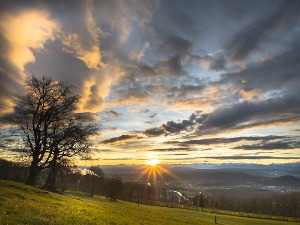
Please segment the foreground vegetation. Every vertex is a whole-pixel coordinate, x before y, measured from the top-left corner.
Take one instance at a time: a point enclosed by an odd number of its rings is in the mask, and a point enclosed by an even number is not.
[[[160,224],[201,224],[205,225],[214,224],[215,214],[198,211],[153,206],[139,205],[123,201],[113,202],[101,196],[90,197],[90,195],[79,192],[67,192],[63,194],[52,193],[22,184],[10,181],[0,180],[0,224],[131,224],[145,225]],[[282,225],[287,224],[291,225],[300,223],[248,218],[223,215],[217,215],[218,224],[243,225],[258,224],[265,225]]]

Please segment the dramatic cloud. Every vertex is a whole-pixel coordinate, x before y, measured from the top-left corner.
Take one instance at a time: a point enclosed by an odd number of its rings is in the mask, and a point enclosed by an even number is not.
[[[227,49],[231,61],[242,61],[251,53],[258,50],[263,47],[262,44],[267,45],[267,42],[272,40],[271,38],[278,34],[287,30],[299,20],[299,16],[300,2],[291,0],[293,1],[285,1],[280,5],[278,6],[276,10],[269,15],[267,15],[262,19],[252,23],[239,32],[234,36],[231,39],[227,44],[225,48]]]
[[[101,143],[106,144],[118,144],[122,142],[124,142],[136,140],[142,138],[136,135],[123,135],[118,137],[117,137],[106,140],[101,142]]]
[[[172,162],[183,159],[182,163],[215,162],[221,158],[225,163],[231,160],[252,162],[260,158],[264,163],[286,161],[293,162],[298,160],[299,139],[296,135],[300,122],[300,47],[299,43],[300,37],[300,3],[296,0],[265,1],[255,0],[249,2],[230,0],[225,2],[205,0],[180,1],[156,0],[152,1],[128,0],[95,1],[91,0],[75,1],[62,0],[58,2],[29,0],[0,2],[0,115],[12,108],[13,96],[25,94],[24,81],[27,75],[32,73],[39,77],[45,75],[74,86],[74,92],[82,97],[77,107],[83,122],[97,122],[101,128],[101,136],[95,136],[93,150],[96,158],[105,163],[118,163],[118,160],[132,158],[135,163],[142,158],[155,157]],[[186,158],[178,157],[183,154],[188,154]],[[285,158],[285,153],[289,153],[290,158]],[[203,151],[208,144],[210,149]],[[174,151],[171,158],[166,157]],[[250,152],[252,155],[241,155]],[[218,153],[218,157],[210,156]]]
[[[182,141],[174,141],[164,142],[167,144],[186,145],[204,145],[221,144],[225,144],[234,143],[242,141],[266,141],[282,139],[283,140],[289,138],[285,136],[251,136],[249,137],[244,137],[224,138],[214,138],[194,140]]]
[[[23,10],[12,12],[1,12],[0,20],[1,38],[0,36],[1,44],[1,63],[0,74],[1,78],[0,87],[1,92],[0,103],[0,109],[1,113],[8,111],[10,106],[12,106],[10,95],[13,89],[16,95],[22,89],[21,87],[24,83],[26,77],[25,68],[24,68],[26,64],[35,62],[35,57],[32,50],[38,51],[42,51],[47,41],[53,41],[55,38],[55,34],[59,29],[59,23],[51,18],[48,11],[44,10],[37,10],[31,9],[29,10]]]
[[[243,145],[235,147],[233,148],[236,149],[253,150],[259,150],[257,149],[265,150],[288,149],[299,149],[300,147],[300,142],[296,142],[292,141],[288,142],[283,142],[279,141],[281,142],[272,142],[257,144],[247,145]]]
[[[74,55],[77,58],[85,63],[88,68],[93,69],[98,69],[104,66],[102,59],[99,40],[101,32],[102,32],[100,28],[96,26],[96,22],[93,16],[93,0],[86,0],[82,6],[84,10],[82,14],[83,14],[83,26],[72,27],[73,29],[68,28],[65,30],[70,30],[70,33],[62,33],[61,37],[61,41],[63,45],[63,49],[66,53]]]
[[[169,152],[184,151],[193,151],[193,149],[186,147],[181,147],[177,148],[165,148],[153,149],[149,151],[162,152]]]

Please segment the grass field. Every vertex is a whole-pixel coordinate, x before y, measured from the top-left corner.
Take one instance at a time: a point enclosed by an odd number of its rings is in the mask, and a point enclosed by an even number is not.
[[[70,224],[74,225],[79,224],[108,224],[113,225],[126,224],[130,225],[135,224],[142,225],[185,224],[196,224],[207,225],[214,224],[214,214],[197,211],[153,206],[139,205],[123,201],[111,202],[102,196],[90,197],[89,195],[79,192],[67,192],[63,194],[58,194],[31,187],[15,182],[0,180],[0,224],[60,224]],[[218,224],[235,225],[299,225],[300,223],[248,218],[222,215],[217,215]]]

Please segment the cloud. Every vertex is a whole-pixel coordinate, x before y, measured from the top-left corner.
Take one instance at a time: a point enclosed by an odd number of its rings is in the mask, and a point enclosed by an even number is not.
[[[179,147],[175,148],[161,148],[148,150],[150,151],[165,152],[169,152],[184,151],[193,151],[195,150],[188,147]]]
[[[153,118],[152,119],[156,117],[158,114],[159,113],[154,113],[150,115],[149,114],[149,118]]]
[[[14,92],[16,94],[23,89],[22,86],[26,78],[25,65],[29,63],[33,63],[36,59],[32,51],[40,51],[44,50],[45,44],[49,41],[53,41],[55,38],[55,34],[59,31],[60,27],[59,23],[50,17],[49,12],[45,10],[29,9],[25,10],[1,12],[0,20],[1,38],[0,36],[1,44],[1,63],[0,74],[1,78],[0,91],[1,95],[0,100],[0,109],[1,113],[8,111],[12,105],[11,99],[10,95]]]
[[[269,99],[256,103],[245,101],[238,103],[226,108],[217,110],[209,115],[198,128],[199,133],[209,131],[207,130],[214,129],[221,130],[226,129],[230,129],[249,121],[254,120],[258,121],[260,118],[262,124],[269,120],[271,116],[272,120],[278,116],[278,120],[281,120],[283,115],[287,118],[291,117],[297,119],[300,112],[300,99],[292,97],[284,97],[282,98],[275,98]]]
[[[291,141],[287,142],[284,142],[280,141],[278,142],[270,142],[257,144],[247,145],[242,145],[234,147],[233,149],[254,150],[267,150],[284,149],[299,149],[300,147],[300,142]]]
[[[162,127],[165,131],[167,133],[178,133],[178,132],[187,130],[190,127],[196,123],[192,120],[194,119],[189,119],[191,120],[183,120],[180,122],[169,121],[165,124],[162,125]]]
[[[225,144],[234,143],[242,141],[261,141],[280,140],[284,140],[288,138],[287,136],[276,136],[271,135],[267,136],[247,136],[243,137],[223,138],[218,138],[200,139],[196,139],[185,141],[175,141],[163,142],[166,144],[174,144],[182,146],[195,145],[206,145]]]
[[[210,56],[212,55],[207,55],[203,57],[202,57],[200,61],[201,66],[206,69],[218,71],[226,70],[226,62],[225,57],[221,56],[215,57]]]
[[[179,57],[182,58],[190,54],[191,51],[193,46],[191,42],[190,41],[178,36],[179,35],[171,34],[165,34],[163,42],[158,46],[159,51],[161,51],[172,56],[175,55],[181,56]]]
[[[169,57],[169,58],[159,61],[153,66],[146,64],[148,63],[143,63],[143,62],[139,64],[138,65],[137,69],[133,68],[134,69],[130,72],[134,74],[136,74],[135,73],[151,77],[168,76],[181,76],[186,75],[186,72],[183,67],[180,56],[176,55],[172,56]]]
[[[94,122],[98,121],[101,117],[101,116],[95,113],[87,112],[83,113],[78,113],[80,117],[80,120],[84,122]]]
[[[106,113],[113,116],[113,117],[117,118],[121,116],[122,114],[119,113],[113,110],[106,110],[105,113]]]
[[[83,83],[82,91],[81,96],[82,96],[79,107],[79,111],[84,112],[90,112],[101,111],[105,104],[105,98],[109,95],[110,91],[110,87],[120,79],[125,73],[123,70],[122,66],[116,63],[112,63],[102,69],[91,73],[89,78],[86,79]]]
[[[117,144],[126,142],[135,140],[143,138],[136,135],[120,135],[122,136],[112,138],[107,140],[102,141],[101,143],[106,144]]]
[[[150,128],[152,129],[148,129],[144,131],[144,134],[148,136],[149,137],[155,137],[160,136],[166,133],[165,132],[163,129],[159,128]]]
[[[9,51],[7,56],[10,63],[16,67],[20,73],[24,76],[24,68],[25,64],[36,61],[33,54],[32,49],[38,50],[43,49],[45,44],[48,40],[52,41],[56,38],[54,33],[58,31],[59,25],[57,22],[50,18],[49,12],[45,10],[32,10],[26,10],[22,11],[15,15],[8,13],[3,13],[1,16],[1,25],[2,34],[5,39],[8,43],[9,47]]]
[[[198,119],[197,116],[199,115],[195,114],[192,114],[188,120],[183,120],[179,122],[169,121],[167,123],[163,124],[158,128],[154,128],[146,130],[144,133],[146,135],[150,137],[159,136],[164,134],[166,135],[175,134],[179,133],[183,131],[189,131],[190,127],[192,130],[192,126],[195,125]]]
[[[266,159],[286,159],[284,160],[292,159],[296,159],[296,160],[300,159],[300,157],[289,157],[273,156],[210,156],[206,157],[197,157],[199,158],[212,159],[229,160],[240,160],[259,159],[257,160]]]
[[[262,95],[261,94],[254,90],[251,90],[247,91],[243,89],[242,88],[239,92],[239,94],[243,96],[246,100],[250,101],[256,99],[254,98],[258,98]]]
[[[296,23],[299,17],[299,13],[300,5],[298,1],[285,1],[271,14],[266,16],[262,19],[250,24],[236,34],[229,40],[225,46],[227,52],[231,61],[236,62],[242,61],[251,53],[260,49],[263,44],[269,44],[266,42],[270,41],[272,36],[275,36],[276,33],[283,33],[294,24]]]
[[[93,16],[93,0],[85,0],[83,6],[84,10],[83,15],[84,26],[72,27],[70,33],[66,32],[61,35],[61,41],[64,47],[63,49],[66,53],[74,55],[77,58],[85,63],[88,68],[93,69],[98,69],[104,67],[105,64],[102,61],[100,46],[100,41],[99,41],[101,30],[100,28],[96,26],[96,22]],[[71,28],[68,27],[67,30]]]

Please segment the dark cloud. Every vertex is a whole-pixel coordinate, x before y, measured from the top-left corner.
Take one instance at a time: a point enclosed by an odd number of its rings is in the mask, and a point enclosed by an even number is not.
[[[187,14],[179,10],[177,11],[172,11],[168,14],[168,18],[171,23],[179,29],[182,30],[183,33],[187,33],[194,34],[196,31],[195,26],[195,22],[192,17],[191,17]]]
[[[156,124],[160,121],[157,119],[156,118],[158,114],[159,113],[154,112],[156,113],[150,113],[148,116],[149,119],[145,121],[144,122],[144,123],[149,124]],[[148,111],[149,113],[149,110]]]
[[[156,76],[160,75],[157,70],[156,67],[157,66],[152,66],[145,63],[140,63],[138,66],[139,72],[143,73],[142,74],[142,75],[149,76]]]
[[[186,74],[186,73],[182,66],[181,60],[179,56],[176,55],[166,60],[164,60],[157,64],[157,67],[160,75],[161,73],[162,75],[167,74],[171,75],[180,76]]]
[[[175,153],[173,154],[167,154],[170,155],[174,155],[179,156],[190,155],[186,153]]]
[[[288,97],[284,97],[282,98],[274,98],[265,100],[258,103],[245,101],[240,103],[235,104],[230,107],[218,110],[208,116],[207,118],[198,128],[199,133],[205,132],[211,129],[221,130],[226,129],[231,129],[246,121],[257,120],[261,119],[262,124],[266,122],[270,117],[274,118],[278,115],[280,120],[282,116],[287,117],[296,116],[295,120],[300,118],[297,116],[300,112],[300,98]],[[273,121],[275,123],[277,122]]]
[[[155,118],[156,117],[158,113],[154,113],[150,115],[149,114],[149,118]]]
[[[209,159],[226,160],[257,160],[274,159],[291,160],[299,160],[300,158],[300,157],[290,157],[272,156],[264,156],[253,155],[249,156],[216,156],[198,157],[190,157],[180,158],[176,158],[176,160],[187,160],[192,161],[190,160],[205,159]],[[173,160],[175,159],[169,159],[167,158],[163,160],[166,161]]]
[[[227,159],[232,160],[236,160],[251,159],[255,159],[253,160],[258,159],[258,160],[261,159],[287,159],[285,160],[292,159],[296,159],[296,160],[300,159],[300,157],[283,157],[277,156],[279,157],[275,156],[216,156],[214,157],[197,157],[199,158],[214,159],[229,160]]]
[[[111,115],[116,118],[121,117],[119,116],[123,115],[113,110],[106,110],[105,113],[108,113],[106,114]]]
[[[148,136],[149,137],[153,137],[160,136],[165,134],[165,131],[163,129],[159,128],[152,128],[150,129],[149,129],[145,131],[144,130],[144,134]]]
[[[168,152],[183,151],[192,151],[194,150],[188,147],[179,147],[175,148],[161,148],[148,150],[151,151],[164,152]]]
[[[100,115],[96,114],[97,113],[86,112],[84,113],[78,113],[79,116],[81,121],[84,122],[95,122],[99,120],[100,119]]]
[[[153,137],[154,136],[159,136],[164,134],[166,135],[179,133],[182,131],[189,131],[192,127],[192,126],[196,124],[197,120],[198,119],[196,114],[192,114],[188,120],[183,120],[179,122],[169,121],[158,128],[153,128],[145,131],[144,133],[145,135]]]
[[[272,135],[268,136],[255,136],[243,137],[223,138],[216,138],[202,139],[183,141],[174,141],[164,142],[165,144],[169,144],[184,145],[182,146],[189,145],[206,145],[223,144],[234,143],[242,141],[265,141],[276,140],[281,139],[279,140],[284,140],[290,138],[287,136],[275,136]]]
[[[151,98],[157,98],[156,101],[160,101],[164,98],[166,98],[170,101],[181,99],[185,100],[189,95],[194,94],[200,94],[204,91],[206,86],[204,80],[187,75],[176,79],[170,77],[162,79],[158,79],[159,84],[156,84],[156,79],[147,78],[143,77],[142,79],[134,75],[130,75],[123,77],[121,81],[122,85],[118,85],[112,88],[117,100],[121,102],[132,98],[144,102]]]
[[[189,55],[192,49],[192,43],[189,41],[177,35],[166,34],[163,41],[158,47],[159,51],[163,51],[164,53],[172,55],[177,55],[181,57],[179,58]]]
[[[232,37],[225,47],[228,53],[231,60],[236,61],[241,61],[245,59],[248,55],[254,51],[259,49],[262,43],[266,44],[266,42],[270,40],[272,36],[276,32],[283,32],[287,30],[293,24],[299,19],[299,13],[300,5],[299,1],[292,1],[284,1],[283,4],[278,6],[277,10],[270,15],[268,15],[264,18],[249,25]]]
[[[298,91],[297,85],[300,83],[300,78],[299,74],[300,66],[298,62],[300,55],[300,44],[292,44],[282,53],[277,55],[272,58],[261,63],[254,64],[239,72],[235,73],[223,74],[220,80],[214,83],[217,85],[230,85],[237,89],[242,88],[246,90],[257,90],[262,92],[275,91],[284,91],[288,94],[294,91]]]
[[[257,144],[247,145],[242,145],[234,147],[233,149],[254,150],[268,150],[285,149],[295,149],[300,148],[300,142],[296,142],[294,141],[286,142],[280,141],[278,142],[270,142]]]
[[[115,144],[121,142],[125,142],[135,140],[143,138],[136,135],[120,135],[122,136],[112,138],[107,140],[102,141],[101,143],[106,144]]]
[[[224,56],[218,56],[214,57],[210,55],[205,55],[207,56],[201,57],[201,61],[206,68],[212,70],[219,71],[226,70],[226,60]]]
[[[168,121],[167,123],[162,125],[162,128],[168,133],[178,133],[178,132],[186,130],[191,126],[195,124],[193,120],[183,120],[180,122]]]

